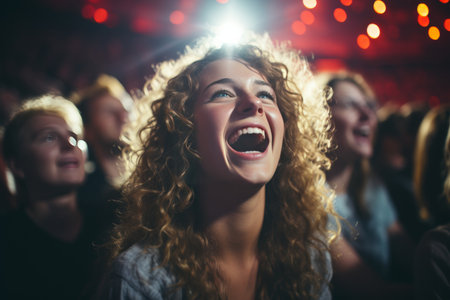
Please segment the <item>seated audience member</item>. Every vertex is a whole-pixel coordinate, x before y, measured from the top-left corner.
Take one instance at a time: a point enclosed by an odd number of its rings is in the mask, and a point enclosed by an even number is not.
[[[0,83],[0,150],[2,147],[2,143],[4,127],[6,123],[9,119],[11,115],[17,108],[20,104],[20,98],[17,91],[13,88],[5,86]],[[2,154],[0,152],[0,215],[2,215],[17,208],[17,204],[12,194],[13,185],[11,187],[11,175],[8,171]]]
[[[0,216],[1,216],[14,210],[17,209],[17,203],[13,194],[14,186],[11,185],[11,174],[8,169],[2,155],[0,155]],[[2,148],[2,142],[0,137],[0,148]]]
[[[86,165],[87,177],[85,182],[79,191],[80,208],[87,213],[97,215],[103,215],[100,219],[107,220],[112,224],[115,220],[116,201],[120,198],[120,187],[123,177],[123,165],[120,159],[120,155],[123,143],[120,139],[124,125],[129,121],[129,111],[133,105],[132,100],[122,85],[116,78],[106,75],[101,75],[94,84],[80,91],[74,95],[72,100],[77,104],[84,122],[85,138],[88,145],[88,161]]]
[[[421,209],[422,215],[435,227],[424,235],[416,252],[414,268],[415,288],[415,299],[422,300],[439,300],[450,299],[450,173],[450,141],[449,130],[450,106],[446,105],[432,109],[426,116],[419,129],[415,155],[415,165],[414,182]]]
[[[18,210],[8,214],[1,219],[0,236],[0,273],[4,286],[1,292],[2,299],[83,299],[89,292],[89,284],[95,259],[95,253],[91,244],[94,238],[95,232],[78,208],[77,201],[77,190],[81,185],[85,177],[84,166],[85,158],[82,139],[83,134],[82,121],[77,109],[69,100],[56,96],[47,95],[25,102],[6,126],[3,143],[3,154],[6,162],[13,174],[16,182]]]
[[[444,224],[448,221],[450,211],[443,190],[446,173],[446,168],[443,151],[447,135],[447,131],[449,124],[450,110],[450,106],[446,105],[430,110],[423,120],[419,128],[414,156],[414,187],[417,200],[420,207],[420,213],[422,218],[433,227]]]
[[[414,146],[411,146],[413,137],[411,137],[408,128],[408,118],[401,108],[384,105],[377,113],[379,119],[374,146],[374,152],[371,160],[371,164],[377,174],[384,182],[397,212],[399,221],[411,238],[417,243],[427,228],[426,224],[419,219],[419,210],[414,193],[411,166],[410,152],[413,152]]]
[[[331,299],[328,286],[331,275],[331,263],[328,251],[327,219],[332,210],[329,191],[325,184],[323,169],[329,162],[325,155],[329,140],[328,134],[329,122],[326,100],[319,89],[307,89],[305,84],[312,80],[312,74],[297,52],[284,45],[273,45],[268,36],[255,36],[244,44],[216,47],[204,41],[176,60],[164,62],[157,67],[155,77],[149,81],[147,95],[139,101],[139,119],[130,129],[129,156],[136,165],[130,165],[131,176],[125,186],[126,211],[116,232],[113,250],[114,261],[104,289],[108,299]]]
[[[323,83],[325,90],[333,93],[329,101],[334,129],[334,137],[335,149],[329,153],[332,163],[331,169],[326,173],[327,182],[336,192],[334,203],[335,210],[343,218],[341,238],[332,246],[334,299],[409,299],[411,287],[406,284],[392,284],[393,269],[392,261],[399,258],[411,259],[407,261],[401,261],[401,266],[406,266],[412,261],[413,249],[400,247],[411,244],[403,242],[408,240],[397,220],[395,210],[389,198],[388,192],[381,181],[370,171],[369,160],[373,151],[373,141],[377,124],[375,95],[361,75],[344,71],[335,73],[319,74],[318,78]],[[406,269],[402,274],[411,274]],[[400,252],[396,257],[395,251]]]

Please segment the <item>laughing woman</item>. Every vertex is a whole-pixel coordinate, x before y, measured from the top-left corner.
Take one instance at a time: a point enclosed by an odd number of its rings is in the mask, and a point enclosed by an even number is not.
[[[126,159],[133,162],[125,192],[126,209],[115,235],[111,270],[103,289],[110,299],[330,299],[328,284],[331,276],[331,264],[328,252],[329,233],[326,226],[331,207],[323,169],[330,163],[325,155],[329,142],[329,122],[326,101],[318,89],[307,88],[306,82],[313,80],[310,71],[297,52],[284,45],[273,45],[268,36],[254,38],[244,45],[209,48],[204,41],[175,61],[164,62],[157,67],[155,77],[147,83],[146,92],[138,107],[140,118],[128,130],[129,146]]]
[[[330,103],[334,133],[333,139],[336,147],[329,155],[333,160],[333,165],[327,173],[327,183],[336,191],[335,206],[336,212],[346,220],[342,227],[342,236],[332,246],[334,299],[411,299],[411,286],[406,283],[399,283],[394,274],[394,266],[404,274],[412,262],[412,244],[396,218],[396,213],[386,189],[381,180],[370,171],[369,162],[373,149],[372,143],[377,125],[376,107],[377,103],[373,92],[361,75],[345,71],[334,73],[323,73],[318,76],[326,88],[333,91]]]

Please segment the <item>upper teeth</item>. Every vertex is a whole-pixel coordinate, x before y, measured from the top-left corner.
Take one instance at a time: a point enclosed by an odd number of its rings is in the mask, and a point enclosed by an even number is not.
[[[367,135],[369,135],[370,131],[370,129],[366,128],[359,128],[355,130],[357,131],[356,132],[360,134]]]
[[[261,134],[264,140],[265,138],[265,131],[260,128],[256,127],[248,127],[246,128],[240,129],[232,135],[229,141],[232,144],[236,142],[241,135],[246,134]]]

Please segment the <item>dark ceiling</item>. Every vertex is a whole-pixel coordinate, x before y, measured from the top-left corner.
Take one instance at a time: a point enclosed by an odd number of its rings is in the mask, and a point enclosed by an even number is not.
[[[309,11],[315,15],[314,23],[307,25],[305,33],[301,35],[294,34],[291,29],[292,22],[301,20],[300,14],[306,10],[301,0],[230,0],[225,5],[213,0],[166,0],[162,1],[142,0],[21,0],[4,5],[1,18],[2,48],[2,68],[0,75],[3,82],[36,93],[45,90],[45,86],[54,86],[66,94],[87,84],[101,72],[106,72],[117,76],[130,90],[140,88],[152,71],[150,65],[175,56],[188,43],[205,32],[206,25],[225,18],[230,14],[238,21],[247,22],[247,27],[258,32],[267,31],[275,40],[290,40],[311,62],[313,68],[345,67],[363,73],[374,86],[381,101],[403,103],[414,101],[426,101],[434,103],[450,102],[450,32],[443,28],[444,19],[450,18],[450,3],[443,4],[438,0],[423,1],[430,7],[430,24],[440,27],[441,36],[436,42],[427,37],[427,29],[418,25],[416,8],[419,1],[386,1],[387,11],[382,15],[376,14],[372,7],[373,1],[363,0],[353,0],[351,6],[344,6],[339,0],[317,0],[317,6]],[[365,51],[357,46],[355,37],[365,32],[368,23],[377,23],[381,29],[381,34]],[[83,8],[88,4],[95,8],[105,8],[109,13],[109,18],[102,24],[97,24],[91,19],[82,17]],[[348,13],[346,22],[340,23],[333,19],[334,8],[343,8]],[[184,22],[180,25],[170,24],[170,14],[176,10],[184,12]]]

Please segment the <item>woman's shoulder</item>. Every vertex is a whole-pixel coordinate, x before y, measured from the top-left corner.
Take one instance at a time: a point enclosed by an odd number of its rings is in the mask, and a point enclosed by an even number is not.
[[[430,255],[434,253],[441,252],[443,251],[437,251],[436,247],[437,248],[445,249],[448,254],[450,251],[450,223],[434,228],[428,231],[424,234],[421,240],[419,245],[419,249],[428,249]]]
[[[126,250],[119,255],[114,262],[113,269],[119,272],[129,269],[135,269],[138,271],[145,268],[145,269],[152,268],[159,265],[159,254],[157,248],[147,247],[140,243],[136,243]]]
[[[135,299],[181,299],[181,291],[177,291],[169,296],[171,289],[176,282],[175,278],[165,267],[161,266],[160,258],[158,249],[147,247],[140,243],[132,246],[117,257],[112,265],[108,286],[109,292],[109,299],[124,299],[128,297]]]

